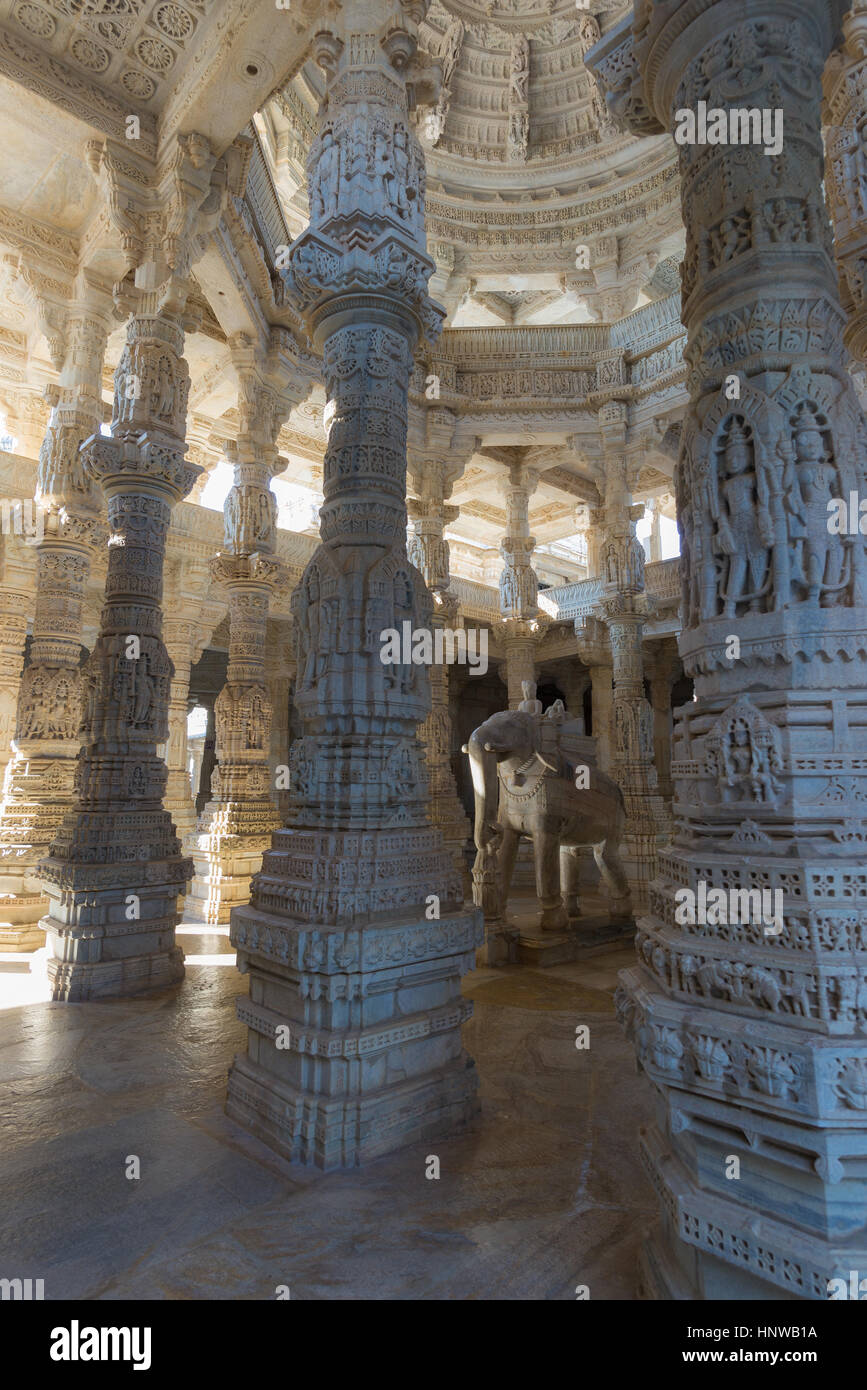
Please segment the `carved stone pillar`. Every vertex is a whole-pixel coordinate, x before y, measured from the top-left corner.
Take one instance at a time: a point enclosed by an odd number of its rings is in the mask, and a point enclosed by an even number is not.
[[[280,820],[283,825],[289,802],[289,791],[285,773],[278,770],[288,768],[291,739],[290,724],[290,709],[296,669],[295,663],[289,653],[294,650],[294,640],[291,636],[291,623],[275,625],[279,636],[272,641],[270,630],[268,635],[265,673],[266,685],[272,709],[269,761],[270,784]]]
[[[429,410],[426,415],[426,446],[410,451],[410,474],[418,496],[408,501],[408,512],[414,527],[408,542],[408,557],[422,575],[433,600],[431,631],[456,628],[458,616],[458,601],[450,594],[449,549],[443,530],[458,517],[459,509],[445,504],[464,462],[454,463],[448,456],[454,421],[447,411]],[[419,732],[425,751],[430,790],[429,819],[439,828],[460,872],[465,869],[464,852],[472,834],[469,821],[459,800],[451,766],[452,728],[449,704],[449,680],[447,664],[434,661],[430,666],[431,710]]]
[[[217,764],[211,783],[211,800],[205,805],[193,853],[195,875],[187,902],[187,914],[212,924],[228,922],[232,907],[248,901],[251,878],[261,866],[263,851],[271,844],[271,834],[281,823],[271,778],[270,757],[272,705],[265,678],[267,616],[272,595],[286,580],[285,567],[274,557],[277,504],[269,483],[277,464],[276,436],[294,401],[277,393],[262,376],[261,364],[246,362],[239,375],[241,427],[238,440],[228,451],[235,465],[234,483],[225,503],[226,552],[213,560],[212,577],[228,593],[230,629],[227,681],[216,702]]]
[[[412,350],[420,334],[436,334],[442,316],[425,291],[434,264],[424,251],[424,166],[408,115],[406,82],[424,99],[424,70],[414,65],[415,23],[384,0],[368,0],[327,19],[314,41],[314,55],[329,77],[309,160],[311,223],[292,246],[285,287],[322,354],[331,421],[325,458],[321,542],[292,599],[298,662],[296,705],[304,730],[290,754],[291,798],[287,829],[277,831],[251,886],[251,905],[233,910],[231,936],[241,969],[250,974],[250,998],[239,1001],[239,1015],[248,1027],[248,1048],[230,1072],[227,1113],[289,1158],[329,1168],[360,1162],[424,1136],[442,1134],[475,1114],[475,1081],[459,1028],[471,1010],[459,988],[481,936],[481,913],[463,908],[460,883],[439,831],[429,823],[427,786],[416,728],[430,709],[426,667],[383,657],[385,633],[430,625],[431,597],[406,555],[406,418]]]
[[[651,528],[649,540],[649,559],[650,563],[660,562],[663,558],[662,551],[661,514],[658,501],[654,500],[651,506]]]
[[[206,726],[202,749],[198,764],[194,798],[197,814],[201,814],[211,797],[211,783],[216,765],[216,731],[215,696],[201,698],[206,712]]]
[[[36,390],[16,394],[10,402],[10,408],[6,417],[6,431],[17,440],[16,451],[19,455],[31,459],[38,459],[49,427],[50,413],[53,408],[49,393],[48,398]]]
[[[128,271],[115,293],[118,309],[128,313],[125,345],[114,376],[114,407],[110,438],[94,434],[81,449],[86,476],[102,485],[109,518],[108,567],[100,630],[85,672],[81,751],[76,776],[76,804],[63,823],[39,872],[51,906],[43,921],[51,950],[47,971],[54,999],[73,1001],[129,995],[175,983],[183,974],[183,956],[175,941],[178,897],[192,872],[163,801],[168,773],[157,747],[169,738],[168,707],[173,670],[162,636],[163,565],[172,507],[188,493],[200,470],[184,460],[189,374],[183,353],[192,263],[217,221],[239,152],[232,147],[218,160],[202,135],[178,135],[161,162],[159,177],[147,187],[131,179],[126,153],[109,141],[88,144],[89,165],[101,184]]]
[[[607,627],[599,618],[592,616],[575,622],[575,631],[579,656],[588,669],[591,683],[591,696],[592,736],[596,742],[599,767],[607,773],[611,774],[611,737],[613,694],[613,671],[611,647]]]
[[[0,911],[0,949],[25,951],[38,949],[46,940],[40,922],[47,903],[36,877],[36,868],[75,799],[74,778],[80,744],[82,611],[92,554],[107,535],[99,517],[99,500],[82,468],[78,446],[101,422],[101,374],[109,323],[108,312],[97,312],[90,295],[73,306],[66,324],[65,353],[58,385],[48,389],[51,415],[38,460],[37,499],[45,509],[43,540],[37,545],[37,570],[30,661],[20,680],[15,734],[0,813],[0,890],[5,900]]]
[[[672,693],[673,685],[681,669],[680,663],[673,645],[674,639],[649,644],[650,660],[645,662],[645,667],[650,689],[650,700],[653,716],[654,757],[659,793],[670,804],[673,794],[671,767],[673,719],[672,710]]]
[[[507,527],[500,549],[504,564],[499,581],[500,617],[495,627],[498,642],[505,654],[505,679],[508,689],[508,708],[517,709],[523,697],[522,686],[525,681],[536,682],[536,645],[548,620],[539,616],[537,577],[531,563],[536,539],[530,534],[529,503],[538,481],[539,473],[522,462],[512,463],[503,484],[507,506]]]
[[[785,138],[776,154],[770,142],[680,145],[682,201],[687,240],[682,287],[691,398],[677,471],[683,586],[681,654],[697,695],[678,715],[674,846],[661,854],[650,914],[639,923],[639,965],[623,975],[618,1007],[659,1095],[658,1120],[642,1136],[643,1156],[660,1197],[661,1220],[645,1251],[642,1286],[654,1297],[827,1300],[834,1280],[866,1267],[864,1154],[867,1149],[866,939],[867,733],[863,720],[867,571],[864,536],[829,531],[827,501],[867,488],[867,429],[848,374],[830,231],[822,193],[821,72],[834,32],[834,6],[798,0],[695,0],[688,6],[644,2],[636,7],[634,32],[613,31],[588,60],[614,88],[614,104],[644,131],[689,127],[675,113],[746,108],[783,113]]]
[[[649,906],[649,886],[655,876],[657,851],[670,835],[665,809],[659,794],[654,759],[652,710],[645,696],[642,645],[647,603],[644,586],[644,550],[636,536],[635,523],[643,513],[643,506],[633,506],[627,480],[627,463],[622,451],[626,435],[626,407],[614,401],[603,407],[600,421],[606,453],[604,528],[601,552],[602,595],[598,610],[608,627],[612,659],[611,773],[623,791],[627,820],[622,855],[635,909],[642,912]]]
[[[509,473],[503,484],[507,506],[506,532],[499,548],[505,564],[499,582],[500,613],[504,619],[530,619],[538,614],[538,582],[531,561],[536,542],[530,533],[529,514],[529,502],[538,482],[539,472],[518,461],[510,465]]]
[[[51,905],[43,922],[52,952],[48,967],[53,998],[72,1001],[133,993],[171,983],[183,976],[183,956],[174,941],[177,896],[191,873],[168,813],[161,808],[168,772],[156,748],[169,737],[168,706],[173,670],[162,639],[162,571],[172,506],[186,494],[197,472],[184,462],[183,426],[189,380],[183,351],[183,328],[176,318],[156,311],[131,315],[127,327],[127,343],[115,374],[115,405],[111,437],[93,436],[81,450],[87,475],[101,483],[107,502],[110,533],[106,599],[97,640],[86,667],[81,754],[76,774],[77,802],[60,827],[39,872]]]
[[[163,806],[171,815],[173,824],[182,843],[196,827],[196,812],[191,790],[188,765],[187,726],[189,703],[189,688],[191,669],[203,644],[201,623],[182,618],[168,618],[164,625],[164,643],[175,674],[171,677],[168,713],[168,741],[159,751],[167,766],[168,774]]]
[[[34,602],[35,575],[30,560],[34,548],[19,538],[6,536],[0,539],[0,553],[2,557],[2,586],[0,590],[0,788],[2,788],[5,769],[13,755],[12,742],[16,730],[17,708],[27,632],[27,613],[32,610]]]
[[[847,317],[843,340],[858,362],[867,364],[867,3],[863,0],[854,0],[851,11],[843,21],[844,44],[830,58],[824,73],[826,142],[825,191],[834,227],[842,305]]]
[[[584,696],[591,683],[590,673],[578,665],[577,661],[571,660],[568,666],[561,664],[554,668],[553,678],[555,683],[563,692],[564,702],[569,715],[574,719],[582,719],[584,715]]]
[[[250,881],[261,865],[262,854],[271,842],[271,833],[280,823],[277,807],[270,794],[271,780],[269,761],[272,705],[265,683],[265,638],[269,600],[282,574],[282,565],[265,552],[242,556],[228,554],[217,557],[212,566],[212,578],[228,592],[230,639],[227,682],[215,701],[217,765],[211,777],[211,797],[204,808],[193,854],[195,874],[188,898],[187,914],[213,925],[228,921],[231,907],[248,900]]]

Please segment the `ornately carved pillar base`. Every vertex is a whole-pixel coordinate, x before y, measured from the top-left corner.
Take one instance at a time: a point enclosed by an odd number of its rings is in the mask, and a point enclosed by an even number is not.
[[[273,831],[280,827],[278,810],[266,795],[259,800],[225,805],[212,800],[206,806],[202,816],[209,829],[194,836],[191,852],[194,868],[194,876],[185,904],[186,920],[202,922],[213,926],[229,922],[232,907],[249,902],[251,878],[261,869],[263,852],[271,845]]]
[[[33,952],[45,945],[45,932],[40,924],[48,903],[36,874],[36,867],[62,824],[64,816],[74,803],[74,776],[78,742],[53,743],[50,755],[24,743],[17,745],[8,770],[0,826],[0,952]]]
[[[231,935],[241,972],[250,974],[250,999],[238,1002],[239,1018],[248,1026],[248,1053],[237,1057],[230,1074],[226,1112],[289,1159],[327,1169],[361,1164],[403,1145],[453,1130],[473,1119],[478,1110],[476,1069],[461,1044],[460,1028],[473,1009],[461,995],[460,977],[473,967],[481,914],[460,907],[460,890],[436,829],[399,829],[355,832],[290,829],[278,831],[254,884],[251,904],[233,911]],[[417,878],[422,865],[434,881],[449,880],[449,896],[441,899],[439,919],[395,905],[418,899]]]

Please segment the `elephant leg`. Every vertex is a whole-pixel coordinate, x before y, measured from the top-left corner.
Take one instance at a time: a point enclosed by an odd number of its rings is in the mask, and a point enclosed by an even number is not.
[[[628,919],[632,916],[631,905],[631,897],[628,883],[616,843],[611,840],[604,840],[593,847],[594,858],[606,887],[611,897],[610,908],[612,919]]]
[[[560,850],[560,867],[562,900],[568,917],[571,921],[579,916],[579,863],[578,852],[575,848],[561,845]]]
[[[567,915],[562,902],[560,884],[559,848],[557,840],[553,835],[541,835],[533,837],[537,894],[542,910],[541,925],[543,929],[561,929],[568,924]]]
[[[519,844],[519,833],[514,829],[506,825],[503,830],[503,837],[499,852],[499,872],[500,882],[501,912],[505,916],[510,888]]]

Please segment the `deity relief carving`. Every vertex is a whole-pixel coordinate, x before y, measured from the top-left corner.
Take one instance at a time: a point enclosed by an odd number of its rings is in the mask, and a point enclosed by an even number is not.
[[[79,731],[81,691],[80,672],[76,669],[52,670],[42,665],[29,667],[22,673],[20,690],[17,737],[29,739],[40,738],[75,739]]]
[[[722,802],[757,802],[772,805],[777,801],[781,790],[779,778],[783,771],[779,729],[769,723],[745,693],[734,704],[716,723],[705,739],[704,767],[706,774],[715,778]]]
[[[601,563],[606,585],[612,586],[620,593],[643,590],[645,586],[644,581],[644,570],[645,560],[644,549],[631,527],[626,527],[609,532],[602,550]]]
[[[801,603],[824,607],[860,602],[865,591],[865,546],[862,538],[830,533],[828,501],[864,486],[863,471],[849,462],[851,452],[834,439],[835,433],[856,443],[858,427],[853,415],[839,410],[836,431],[830,427],[828,390],[800,369],[778,388],[773,398],[747,387],[736,412],[720,398],[708,413],[701,437],[688,422],[675,481],[682,532],[681,569],[687,627],[714,617],[732,618],[775,611]]]
[[[226,546],[235,554],[242,555],[273,549],[277,512],[277,503],[273,492],[266,486],[246,485],[235,486],[229,491],[224,508],[224,523]]]
[[[386,121],[378,111],[369,120],[351,119],[340,113],[321,132],[312,145],[308,159],[308,183],[311,207],[311,226],[324,228],[335,218],[363,208],[372,213],[387,211],[416,234],[423,233],[418,204],[423,201],[425,176],[423,158],[420,147],[404,121]],[[297,252],[292,259],[293,269],[297,262]]]
[[[264,750],[266,734],[270,731],[272,712],[271,702],[265,688],[251,684],[237,685],[226,684],[215,701],[215,716],[218,747],[225,751],[227,760],[245,752]]]
[[[792,420],[793,444],[787,451],[789,462],[786,477],[786,491],[790,538],[793,554],[792,578],[807,601],[826,606],[835,601],[833,597],[848,589],[851,578],[851,547],[829,532],[829,500],[841,495],[841,481],[833,460],[826,420],[821,422],[817,410],[802,402]]]

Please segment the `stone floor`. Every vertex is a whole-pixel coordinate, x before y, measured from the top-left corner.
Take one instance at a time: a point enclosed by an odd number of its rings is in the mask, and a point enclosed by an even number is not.
[[[640,1233],[653,1212],[652,1195],[637,1161],[635,1133],[650,1111],[651,1095],[613,1016],[616,971],[632,959],[631,946],[542,971],[520,966],[476,972],[464,982],[476,1012],[464,1035],[481,1077],[482,1117],[474,1131],[407,1149],[360,1170],[325,1175],[289,1167],[222,1113],[227,1068],[245,1038],[234,1012],[233,997],[246,988],[225,935],[188,926],[178,938],[187,956],[187,976],[180,989],[138,1002],[71,1006],[45,1001],[43,984],[7,958],[0,984],[0,1277],[44,1278],[46,1299],[269,1299],[285,1284],[294,1299],[573,1299],[577,1284],[587,1284],[592,1299],[631,1299]],[[590,1025],[590,1051],[575,1049],[575,1029]],[[440,1158],[440,1180],[425,1178],[426,1156]],[[131,1154],[141,1159],[141,1179],[124,1176]]]

